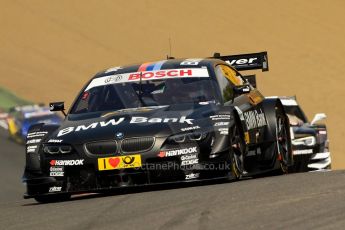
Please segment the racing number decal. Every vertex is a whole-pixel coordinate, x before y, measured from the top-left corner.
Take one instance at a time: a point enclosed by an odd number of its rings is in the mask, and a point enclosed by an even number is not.
[[[180,63],[182,64],[180,65],[197,65],[200,63],[193,61],[185,61]]]
[[[128,155],[126,156],[112,157],[102,158],[98,158],[98,169],[99,171],[110,170],[118,169],[133,168],[141,167],[142,163],[141,162],[141,155]]]
[[[200,61],[202,61],[202,59],[187,59],[185,60],[179,64],[182,65],[188,65],[195,66],[199,65]]]

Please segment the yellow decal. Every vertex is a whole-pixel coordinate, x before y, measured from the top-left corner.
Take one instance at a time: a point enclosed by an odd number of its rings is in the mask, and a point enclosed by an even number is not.
[[[223,73],[227,79],[231,81],[233,84],[237,86],[243,84],[243,82],[239,79],[241,78],[236,77],[236,72],[234,70],[227,66],[221,65],[220,64],[221,70],[222,68]]]
[[[264,100],[264,96],[256,89],[252,90],[249,94],[247,94],[251,104],[256,105],[263,101]]]
[[[141,162],[141,155],[128,155],[126,156],[111,157],[103,158],[98,158],[98,169],[99,171],[108,170],[120,169],[133,168],[141,167],[142,163]]]
[[[244,134],[246,134],[244,136],[246,144],[250,143],[250,141],[249,132],[245,132]]]
[[[15,135],[18,131],[18,129],[14,119],[10,118],[9,120],[8,118],[8,128],[10,135]]]

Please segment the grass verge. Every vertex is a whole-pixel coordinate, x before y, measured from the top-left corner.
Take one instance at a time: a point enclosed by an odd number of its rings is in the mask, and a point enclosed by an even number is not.
[[[0,111],[1,109],[7,112],[9,109],[10,108],[14,106],[21,105],[33,104],[33,103],[27,100],[21,98],[17,96],[8,90],[4,88],[0,87]]]

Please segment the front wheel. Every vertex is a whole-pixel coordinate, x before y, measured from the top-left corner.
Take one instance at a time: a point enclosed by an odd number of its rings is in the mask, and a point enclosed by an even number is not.
[[[246,147],[243,135],[243,132],[241,132],[241,127],[237,121],[234,126],[230,128],[229,136],[230,146],[229,155],[230,153],[230,159],[231,169],[233,176],[236,180],[238,180],[242,177],[244,170],[244,155]]]

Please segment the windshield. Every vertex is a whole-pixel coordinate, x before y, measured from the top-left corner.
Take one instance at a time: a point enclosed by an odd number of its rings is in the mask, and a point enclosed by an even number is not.
[[[133,73],[121,74],[98,78],[93,79],[81,94],[72,108],[71,113],[76,114],[114,110],[118,110],[132,108],[154,106],[160,106],[185,103],[216,103],[216,83],[209,77],[207,69],[184,69],[166,70],[137,73]]]

